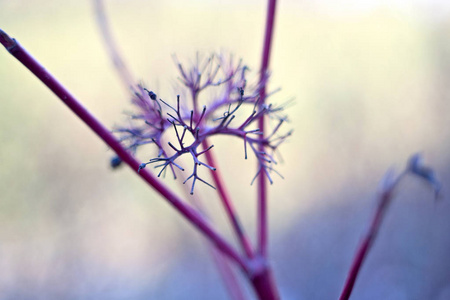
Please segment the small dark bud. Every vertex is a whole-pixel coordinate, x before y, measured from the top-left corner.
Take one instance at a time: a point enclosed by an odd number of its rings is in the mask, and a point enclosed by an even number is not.
[[[111,167],[114,169],[119,168],[117,167],[121,166],[122,162],[121,158],[117,156],[115,156],[111,158],[110,163]]]
[[[141,172],[139,171],[143,169],[147,166],[146,165],[145,163],[141,163],[139,167],[138,172]]]
[[[148,96],[149,94],[150,99],[155,100],[157,99],[157,95],[152,91],[148,91]]]

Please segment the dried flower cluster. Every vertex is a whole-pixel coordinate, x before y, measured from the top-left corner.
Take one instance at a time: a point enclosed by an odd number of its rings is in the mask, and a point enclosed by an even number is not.
[[[158,156],[141,165],[140,170],[150,164],[155,164],[155,168],[160,168],[158,175],[164,174],[169,166],[176,179],[174,167],[182,171],[186,170],[176,160],[186,153],[191,156],[194,163],[192,172],[183,183],[192,179],[191,194],[193,194],[196,181],[198,180],[214,188],[214,187],[198,176],[198,167],[203,166],[215,172],[215,167],[208,164],[201,160],[201,155],[210,150],[213,146],[204,149],[201,144],[209,137],[220,134],[233,136],[243,139],[245,156],[246,159],[248,146],[256,157],[259,166],[257,173],[252,181],[262,172],[272,184],[271,172],[281,175],[272,167],[276,162],[274,154],[278,147],[291,133],[278,134],[280,127],[287,120],[287,116],[282,115],[283,107],[276,107],[259,99],[259,91],[265,84],[267,77],[262,81],[252,86],[247,84],[246,74],[249,69],[239,61],[235,63],[232,56],[226,58],[220,55],[213,55],[202,60],[197,56],[196,63],[188,70],[175,58],[180,75],[179,79],[186,95],[189,99],[183,99],[178,95],[175,104],[171,105],[143,86],[139,86],[132,100],[134,105],[138,108],[138,112],[130,117],[138,122],[132,122],[129,126],[116,129],[121,135],[121,141],[134,153],[139,146],[153,143],[158,149]],[[270,117],[275,123],[272,131],[264,137],[256,127],[257,121],[265,115]],[[199,94],[210,88],[210,94],[214,95],[207,105],[199,109]],[[176,141],[167,143],[170,148],[164,148],[163,133],[168,130],[174,130],[176,137]],[[235,114],[239,111],[249,112],[247,116],[238,121]],[[253,109],[243,109],[247,106]],[[260,152],[260,146],[265,150]]]

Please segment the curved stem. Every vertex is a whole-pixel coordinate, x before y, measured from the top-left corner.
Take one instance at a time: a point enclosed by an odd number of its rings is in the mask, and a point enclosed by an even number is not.
[[[139,171],[140,162],[135,159],[115,138],[105,126],[98,120],[61,84],[36,60],[15,40],[11,38],[4,32],[0,29],[0,43],[18,60],[27,68],[61,100],[89,127],[110,147],[114,150],[119,157],[139,176],[152,187],[172,205],[180,213],[201,232],[226,255],[237,263],[243,270],[248,270],[247,264],[238,252],[213,229],[197,211],[187,204],[167,187],[158,180],[150,173],[144,169]]]
[[[220,275],[227,290],[231,299],[238,300],[246,300],[245,294],[228,259],[218,250],[214,246],[209,243],[205,246],[207,247]],[[189,189],[183,184],[181,184],[185,195],[190,201],[195,208],[207,219],[211,222],[206,213],[206,211],[201,200],[198,195],[190,195]],[[180,183],[186,179],[181,177],[181,181],[177,181]]]
[[[127,89],[134,86],[134,81],[131,73],[126,66],[119,52],[111,33],[110,27],[106,15],[104,6],[102,0],[94,0],[95,10],[98,24],[109,55],[115,66],[118,74]],[[237,300],[243,300],[245,297],[237,280],[233,271],[229,265],[229,262],[224,259],[223,255],[219,253],[209,245],[208,246],[210,249],[213,259],[224,281],[226,287],[232,297]],[[244,232],[235,230],[238,232],[238,236],[245,236],[240,240],[245,240],[240,244],[242,244],[248,257],[251,257],[251,249]],[[197,119],[198,111],[197,96],[195,92],[192,93],[194,112],[194,119]],[[231,204],[227,205],[229,201],[227,196],[223,201],[228,212],[233,211]],[[193,198],[194,206],[202,212],[199,202]],[[215,177],[215,182],[219,189],[219,191],[224,190],[220,180],[217,182]],[[215,160],[209,160],[211,157],[209,151],[208,151],[206,156],[210,165],[216,165],[211,163]],[[232,224],[240,224],[236,219]],[[235,228],[241,228],[240,226],[234,225]],[[216,174],[213,172],[213,178]],[[237,215],[232,213],[233,217]]]
[[[386,176],[386,183],[382,190],[379,194],[377,199],[378,203],[377,209],[371,221],[370,226],[365,235],[354,257],[345,283],[339,299],[342,300],[347,300],[350,296],[361,267],[371,248],[374,242],[383,220],[388,207],[392,200],[396,188],[406,172],[402,172],[397,178],[393,179],[389,178],[388,173]]]
[[[255,276],[251,279],[252,284],[260,300],[279,300],[280,298],[278,291],[274,283],[273,277],[271,269],[267,268],[262,273]]]
[[[210,245],[208,248],[210,251],[212,257],[227,290],[231,299],[238,300],[246,300],[247,298],[235,273],[230,263],[223,254],[218,251],[217,249]]]
[[[234,208],[230,197],[218,170],[217,168],[216,171],[211,171],[211,174],[225,209],[228,217],[237,236],[242,248],[246,252],[247,257],[251,258],[253,256],[253,252],[250,241],[243,228],[239,220],[237,213]],[[206,159],[208,164],[212,166],[217,166],[215,159],[211,151],[205,152]],[[210,146],[207,140],[205,138],[202,142],[202,147],[207,150]]]
[[[104,42],[109,55],[113,62],[118,74],[121,79],[123,84],[127,91],[130,89],[135,91],[134,87],[135,87],[136,82],[130,72],[123,60],[120,54],[117,46],[114,39],[113,39],[105,12],[104,6],[102,0],[94,0],[94,4],[96,19]]]
[[[258,179],[258,188],[257,192],[258,204],[257,216],[258,220],[257,222],[258,242],[259,251],[265,258],[267,255],[268,233],[267,208],[267,180],[263,172],[261,172]],[[272,41],[274,24],[276,5],[276,0],[269,0],[268,4],[265,34],[260,75],[260,82],[266,81],[266,75],[269,63]],[[259,93],[259,100],[260,106],[264,105],[266,94],[266,84],[264,84]],[[258,123],[258,127],[262,133],[259,139],[264,139],[264,118],[262,115]],[[259,145],[259,151],[264,151],[264,145]]]

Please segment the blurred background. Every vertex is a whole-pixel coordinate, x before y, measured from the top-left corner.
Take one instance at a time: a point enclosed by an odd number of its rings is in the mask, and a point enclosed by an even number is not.
[[[432,190],[417,179],[408,178],[402,185],[356,284],[353,299],[450,299],[450,206],[447,188],[450,181],[450,101],[450,1],[388,1],[364,1],[286,0],[279,2],[271,64],[272,76],[270,89],[283,88],[270,101],[281,104],[295,97],[295,104],[287,109],[291,121],[284,129],[294,129],[294,136],[280,148],[284,161],[278,169],[286,179],[276,178],[270,189],[270,249],[274,271],[284,299],[337,299],[354,252],[374,210],[377,186],[387,169],[393,166],[400,170],[412,153],[421,152],[442,178],[445,198],[434,202]],[[0,299],[229,299],[203,238],[168,205],[127,168],[112,171],[108,164],[113,153],[46,88],[4,50],[0,52]],[[167,1],[105,0],[114,36],[134,75],[167,100],[175,95],[171,88],[178,75],[171,56],[174,52],[182,60],[192,59],[197,51],[207,54],[224,50],[241,57],[255,74],[259,67],[265,18],[266,2],[253,0],[211,1]],[[130,97],[123,89],[107,55],[95,21],[92,2],[88,1],[0,1],[0,27],[22,44],[102,121],[111,128],[125,121],[124,111],[130,110]],[[253,160],[244,161],[242,143],[232,138],[214,141],[219,164],[249,234],[255,236],[255,186],[249,186],[256,170]],[[220,230],[233,241],[222,210],[213,191],[198,184],[198,192]],[[154,156],[153,148],[139,152],[140,159],[146,160]],[[178,185],[168,176],[164,181],[178,190]],[[255,296],[246,288],[250,300]]]

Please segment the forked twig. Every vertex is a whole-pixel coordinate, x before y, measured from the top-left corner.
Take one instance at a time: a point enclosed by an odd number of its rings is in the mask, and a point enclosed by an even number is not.
[[[248,264],[236,250],[204,220],[202,216],[197,211],[187,204],[151,174],[145,170],[138,171],[141,163],[134,158],[115,138],[105,126],[93,115],[35,59],[15,40],[11,38],[4,32],[0,29],[0,42],[8,51],[12,55],[18,60],[27,68],[43,83],[88,126],[119,156],[122,161],[129,165],[133,171],[164,197],[170,204],[197,228],[214,244],[225,254],[231,259],[235,261],[243,270],[248,271]]]
[[[396,176],[393,170],[388,171],[384,177],[380,186],[380,190],[377,197],[378,204],[375,213],[370,222],[370,226],[364,236],[362,241],[359,246],[354,257],[343,288],[339,300],[347,300],[350,296],[362,265],[370,250],[375,240],[383,221],[388,208],[394,197],[396,190],[404,177],[409,174],[419,177],[429,183],[433,188],[435,192],[435,199],[439,196],[441,185],[437,179],[432,169],[423,165],[421,154],[415,154],[410,160],[405,170]]]

